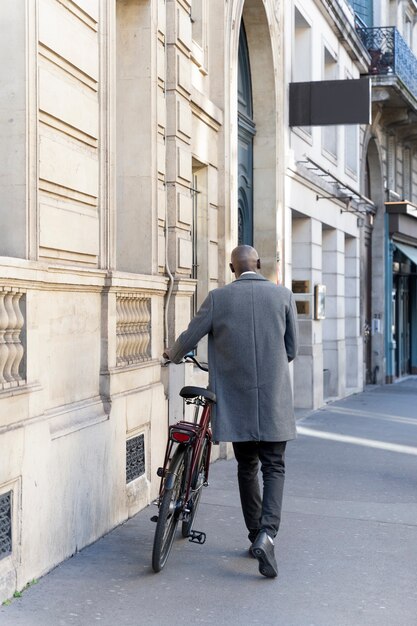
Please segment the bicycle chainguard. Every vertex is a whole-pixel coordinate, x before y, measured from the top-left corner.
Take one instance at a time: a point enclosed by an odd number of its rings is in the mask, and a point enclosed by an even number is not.
[[[201,545],[205,543],[206,539],[206,533],[205,533],[201,531],[191,530],[189,536],[189,541],[195,543],[197,543]]]

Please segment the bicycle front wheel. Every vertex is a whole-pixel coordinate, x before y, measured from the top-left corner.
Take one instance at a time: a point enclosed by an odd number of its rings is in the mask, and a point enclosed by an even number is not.
[[[159,511],[154,540],[152,558],[152,568],[156,573],[162,570],[165,565],[171,550],[183,503],[183,496],[186,474],[186,450],[180,446],[176,451],[169,465],[168,474],[175,475],[173,487],[169,489],[165,489],[163,493]]]

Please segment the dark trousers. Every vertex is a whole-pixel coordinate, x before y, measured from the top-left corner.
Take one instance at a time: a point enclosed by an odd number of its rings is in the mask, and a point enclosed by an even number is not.
[[[265,530],[271,537],[275,537],[278,531],[280,523],[285,473],[285,454],[286,442],[262,442],[250,441],[248,442],[234,442],[233,447],[238,466],[238,479],[241,503],[243,513],[246,525],[249,531],[249,537],[252,542],[259,530]],[[259,463],[260,461],[263,478],[263,496],[261,496],[258,478]]]

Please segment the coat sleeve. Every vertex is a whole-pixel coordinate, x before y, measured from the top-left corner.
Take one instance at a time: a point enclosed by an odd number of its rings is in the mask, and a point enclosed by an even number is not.
[[[286,329],[284,337],[285,344],[288,360],[290,363],[296,357],[298,348],[298,328],[297,313],[294,299],[292,292],[290,295],[290,300],[286,316]]]
[[[195,316],[191,321],[187,329],[179,336],[169,352],[171,359],[174,363],[179,363],[184,356],[193,349],[204,336],[210,332],[212,325],[213,298],[210,292],[202,304]]]

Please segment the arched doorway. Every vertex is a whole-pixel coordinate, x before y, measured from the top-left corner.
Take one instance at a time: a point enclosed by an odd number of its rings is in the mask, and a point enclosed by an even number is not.
[[[277,124],[278,107],[277,100],[279,95],[280,113],[283,109],[284,89],[277,90],[277,79],[282,79],[282,40],[279,36],[279,17],[283,7],[277,8],[275,0],[231,0],[228,4],[230,11],[227,21],[230,26],[231,37],[226,49],[230,60],[230,117],[225,114],[225,128],[230,127],[230,137],[226,137],[226,162],[230,167],[230,176],[225,185],[230,193],[230,212],[226,217],[226,227],[231,226],[231,247],[238,241],[252,242],[262,261],[262,274],[271,280],[277,280],[277,256],[283,252],[284,214],[284,178],[277,173],[282,162],[276,155],[284,154],[285,138],[283,126]],[[238,226],[240,220],[240,235]]]
[[[364,189],[365,195],[373,201],[376,209],[376,215],[367,214],[363,233],[361,263],[362,290],[361,297],[361,317],[363,325],[365,384],[373,384],[382,382],[384,375],[383,352],[384,302],[384,209],[383,182],[381,168],[381,162],[376,137],[371,137],[367,146],[365,166]]]
[[[253,245],[253,139],[256,131],[253,119],[252,86],[248,45],[243,20],[240,28],[238,62],[238,244]]]

